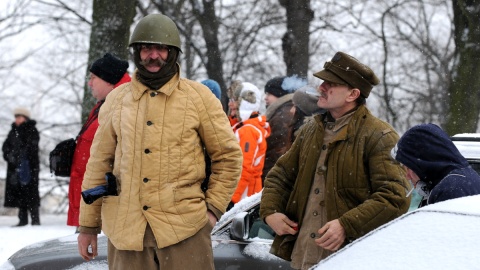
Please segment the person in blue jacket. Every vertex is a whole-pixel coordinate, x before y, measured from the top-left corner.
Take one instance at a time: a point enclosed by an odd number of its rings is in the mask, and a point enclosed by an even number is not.
[[[441,128],[433,124],[420,124],[409,129],[400,139],[392,151],[392,157],[405,166],[407,170],[407,178],[410,179],[415,189],[424,198],[419,207],[426,205],[461,197],[480,194],[480,177],[461,154],[449,137]]]

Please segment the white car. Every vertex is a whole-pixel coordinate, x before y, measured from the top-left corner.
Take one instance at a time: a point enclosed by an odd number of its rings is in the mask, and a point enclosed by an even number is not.
[[[461,133],[463,134],[458,134],[451,137],[452,141],[460,152],[468,161],[474,170],[475,169],[480,175],[480,133]]]
[[[426,206],[406,214],[372,231],[363,237],[353,242],[310,269],[317,270],[332,269],[339,270],[377,270],[407,270],[443,269],[447,270],[458,269],[480,269],[480,194],[446,201]]]

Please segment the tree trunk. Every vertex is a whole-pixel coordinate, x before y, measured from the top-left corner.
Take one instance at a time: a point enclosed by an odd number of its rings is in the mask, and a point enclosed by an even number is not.
[[[222,91],[221,102],[225,111],[227,111],[228,98],[226,91],[227,87],[223,75],[223,59],[220,51],[218,35],[219,27],[219,23],[215,11],[215,1],[207,0],[202,0],[203,10],[201,10],[194,8],[194,13],[202,29],[204,40],[205,40],[207,53],[206,54],[206,70],[209,78],[218,82]],[[195,7],[195,1],[191,1],[193,7]]]
[[[453,70],[452,81],[449,90],[450,99],[449,102],[449,107],[445,129],[450,136],[459,133],[471,133],[476,132],[478,123],[478,118],[480,111],[480,64],[480,29],[479,25],[480,17],[480,0],[453,0],[455,44],[456,45],[455,60],[456,65]]]
[[[135,6],[137,1],[127,0],[118,0],[114,2],[107,0],[93,0],[92,29],[91,27],[90,43],[87,68],[86,73],[88,76],[90,66],[95,60],[102,57],[105,53],[109,52],[122,59],[128,59],[128,43],[130,36],[130,27],[133,22],[133,19],[136,13]],[[82,110],[82,123],[86,120],[90,111],[97,101],[93,98],[90,90],[85,82],[83,103]]]
[[[310,24],[314,16],[314,12],[310,7],[310,0],[279,0],[281,5],[286,8],[287,22],[287,31],[283,37],[282,40],[283,57],[287,67],[287,76],[296,75],[303,78],[307,78],[309,63],[309,38],[310,34],[309,30]]]

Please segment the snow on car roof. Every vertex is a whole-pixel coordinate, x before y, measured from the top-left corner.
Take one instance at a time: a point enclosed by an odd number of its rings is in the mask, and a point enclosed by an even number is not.
[[[451,137],[454,138],[460,138],[458,137],[462,138],[464,137],[465,138],[479,138],[480,140],[480,133],[459,133],[461,134],[457,134]]]
[[[451,138],[453,142],[456,146],[457,148],[464,157],[470,160],[473,159],[480,159],[480,133],[462,133],[452,136]]]
[[[433,204],[408,213],[373,231],[342,249],[312,268],[316,270],[331,269],[354,269],[358,270],[393,269],[403,270],[426,269],[478,269],[480,262],[480,256],[478,256],[478,247],[480,243],[480,235],[478,231],[480,224],[480,195],[476,195]]]

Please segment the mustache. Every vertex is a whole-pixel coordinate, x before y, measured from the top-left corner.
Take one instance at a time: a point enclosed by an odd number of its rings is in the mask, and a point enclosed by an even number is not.
[[[160,58],[156,59],[152,59],[149,57],[144,60],[142,60],[138,63],[144,66],[150,66],[155,65],[161,67],[165,66],[167,63],[167,62]]]

